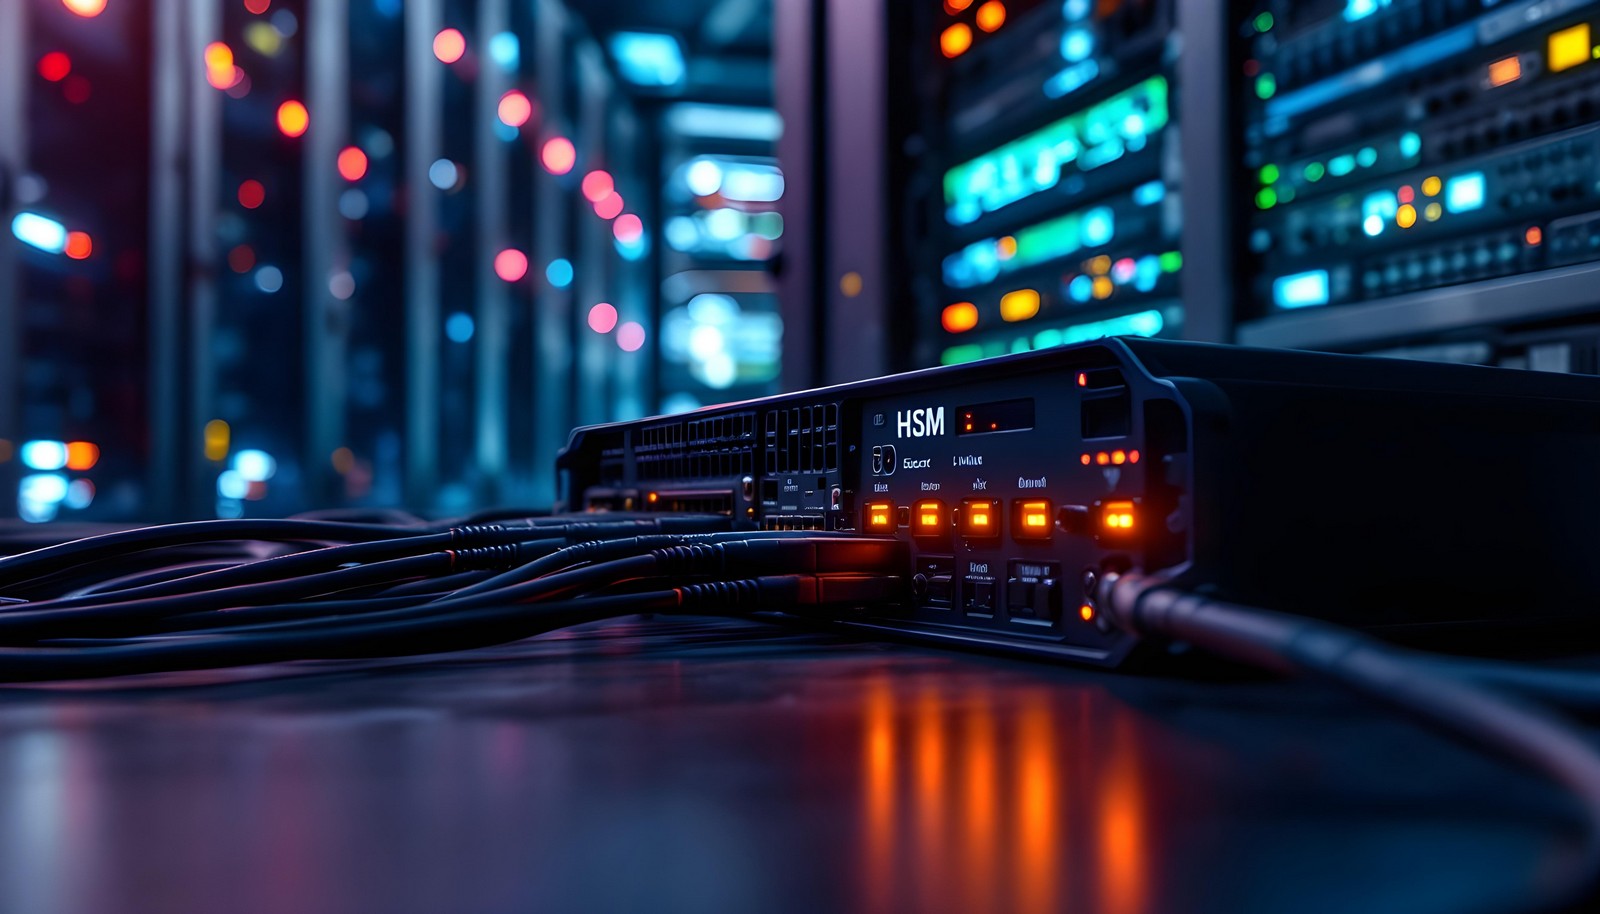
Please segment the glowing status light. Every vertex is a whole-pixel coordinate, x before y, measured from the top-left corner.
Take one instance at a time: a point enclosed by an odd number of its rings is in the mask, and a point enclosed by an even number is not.
[[[944,0],[944,8],[947,13],[951,15],[955,15],[969,8],[973,0]]]
[[[1491,87],[1500,87],[1516,81],[1521,78],[1522,72],[1520,57],[1512,56],[1489,63],[1487,80]]]
[[[963,502],[961,524],[963,534],[972,537],[994,537],[1000,534],[998,519],[999,503],[993,500],[970,499]]]
[[[940,35],[940,51],[947,58],[953,59],[961,55],[971,48],[973,37],[971,28],[964,23],[958,22],[947,27]]]
[[[1343,16],[1346,21],[1353,22],[1374,14],[1381,6],[1388,6],[1391,0],[1347,0]]]
[[[618,217],[624,207],[624,201],[620,194],[613,192],[594,204],[595,212],[600,218],[610,220]]]
[[[271,0],[244,0],[244,5],[248,12],[258,15],[265,13],[270,6]]]
[[[568,138],[558,136],[546,141],[541,150],[541,161],[546,170],[553,174],[562,175],[569,173],[573,168],[576,162],[576,151],[572,142]]]
[[[888,501],[876,501],[867,503],[865,511],[865,526],[868,532],[883,533],[893,532],[896,526],[894,517],[895,513],[893,503]]]
[[[641,86],[660,87],[674,86],[683,81],[686,73],[685,59],[678,39],[670,34],[647,32],[616,32],[609,37],[608,46],[622,76],[629,81]]]
[[[625,214],[618,217],[613,224],[612,228],[615,239],[624,244],[635,244],[643,237],[643,227],[641,218],[634,214]]]
[[[260,181],[249,179],[240,184],[237,193],[237,198],[241,206],[247,209],[254,209],[259,207],[264,203],[265,193],[264,185]]]
[[[1166,196],[1166,185],[1162,180],[1157,179],[1138,186],[1133,190],[1133,197],[1136,204],[1142,206],[1149,206],[1161,202]]]
[[[67,237],[63,252],[68,258],[79,260],[87,259],[91,255],[93,248],[92,238],[86,232],[78,231],[69,231]]]
[[[1105,503],[1102,509],[1102,524],[1106,530],[1114,532],[1127,532],[1132,530],[1135,524],[1135,507],[1133,501],[1111,501]]]
[[[1112,210],[1106,207],[1097,207],[1084,213],[1082,224],[1082,231],[1083,241],[1086,246],[1098,246],[1106,244],[1112,239],[1114,232],[1114,218]]]
[[[1436,222],[1441,218],[1443,211],[1441,204],[1437,202],[1429,202],[1424,209],[1424,218],[1429,222]]]
[[[1258,175],[1260,183],[1264,185],[1270,185],[1276,183],[1280,177],[1280,169],[1274,164],[1267,164],[1260,169]]]
[[[1442,180],[1437,176],[1431,176],[1424,179],[1421,185],[1422,192],[1424,196],[1431,197],[1437,196],[1442,190]]]
[[[618,324],[618,312],[614,306],[604,301],[593,306],[589,311],[587,318],[588,327],[595,332],[603,334],[611,332]]]
[[[86,18],[92,18],[97,16],[105,10],[108,0],[61,0],[66,9],[78,16]]]
[[[1327,167],[1328,173],[1335,177],[1340,177],[1350,174],[1354,169],[1356,164],[1354,154],[1343,154],[1330,160]]]
[[[1525,240],[1528,246],[1537,246],[1542,243],[1542,231],[1540,227],[1536,226],[1530,226],[1525,233]]]
[[[1319,162],[1312,162],[1304,166],[1303,173],[1305,178],[1308,182],[1315,183],[1321,180],[1325,174],[1325,166]]]
[[[48,253],[62,253],[65,249],[68,239],[67,229],[60,222],[32,212],[20,212],[12,219],[12,229],[14,236],[23,242]]]
[[[1313,270],[1281,277],[1274,280],[1272,288],[1273,300],[1278,307],[1288,309],[1326,305],[1330,299],[1330,285],[1328,270]]]
[[[231,463],[231,469],[238,474],[245,482],[252,483],[266,482],[275,475],[277,468],[276,460],[267,452],[257,449],[247,449],[237,452]]]
[[[1550,34],[1547,46],[1547,67],[1552,72],[1560,72],[1591,60],[1591,37],[1589,24],[1584,22]]]
[[[532,104],[527,95],[518,90],[510,90],[503,95],[499,101],[497,111],[500,121],[511,128],[519,128],[528,122],[532,115]]]
[[[235,66],[233,51],[226,43],[218,41],[207,44],[203,54],[208,83],[218,89],[229,89],[240,79]]]
[[[1270,31],[1274,24],[1274,18],[1270,12],[1263,12],[1254,17],[1252,24],[1254,28],[1258,33],[1264,33]]]
[[[1402,155],[1407,158],[1413,158],[1419,155],[1421,150],[1421,138],[1416,132],[1408,132],[1399,137],[1398,148]],[[1358,159],[1364,167],[1370,167],[1376,160],[1376,151],[1369,147],[1365,147],[1359,152]]]
[[[508,248],[496,253],[493,264],[496,275],[504,281],[509,283],[521,280],[526,274],[528,270],[528,258],[522,251],[512,248]]]
[[[1274,74],[1269,73],[1263,73],[1256,78],[1255,85],[1255,93],[1259,99],[1266,100],[1271,98],[1275,95],[1277,86]]]
[[[465,344],[471,340],[475,332],[475,323],[471,315],[464,312],[454,312],[447,318],[445,328],[446,335],[449,340],[458,344]]]
[[[220,462],[226,458],[231,442],[231,428],[225,420],[219,419],[214,419],[207,422],[203,430],[203,450],[205,458],[213,462]]]
[[[913,533],[920,536],[935,535],[942,533],[945,526],[944,507],[943,503],[937,500],[925,500],[917,502],[913,512]]]
[[[90,470],[97,465],[101,455],[100,449],[96,444],[85,441],[74,441],[66,444],[66,454],[65,467],[70,470],[81,472]]]
[[[581,184],[583,196],[593,204],[611,194],[615,189],[613,177],[607,172],[602,170],[594,170],[585,175]]]
[[[1095,615],[1094,607],[1087,603],[1080,605],[1079,614],[1081,619],[1086,622],[1093,620]]]
[[[639,323],[630,321],[622,324],[616,329],[616,343],[623,351],[634,352],[642,348],[645,342],[646,334],[644,327]]]
[[[1017,290],[1007,293],[1001,299],[1000,304],[1001,318],[1007,322],[1016,322],[1031,319],[1039,313],[1041,301],[1039,291],[1030,288]]]
[[[1259,209],[1266,210],[1273,208],[1278,203],[1278,196],[1276,192],[1273,188],[1267,187],[1258,191],[1255,197],[1255,202]]]
[[[972,302],[961,302],[946,306],[941,313],[941,324],[948,333],[963,333],[976,327],[979,321],[979,311]]]
[[[453,161],[447,158],[440,158],[431,163],[428,172],[429,180],[436,188],[447,191],[453,189],[458,183],[460,176],[459,169]]]
[[[1120,466],[1126,462],[1127,458],[1126,452],[1119,450],[1115,450],[1110,455],[1112,464]]]
[[[565,288],[571,285],[574,278],[574,270],[570,261],[564,258],[556,258],[548,264],[545,272],[547,280],[553,288]]]
[[[1005,23],[1007,13],[1004,4],[999,0],[989,0],[977,9],[976,22],[981,31],[993,33]]]
[[[337,167],[340,174],[345,180],[353,182],[358,181],[366,175],[369,164],[368,158],[364,151],[355,146],[348,146],[339,152],[337,159]]]
[[[1048,537],[1052,528],[1051,503],[1046,500],[1026,500],[1018,503],[1016,510],[1016,519],[1014,535],[1020,538],[1035,538]]]
[[[1486,197],[1486,180],[1483,172],[1475,171],[1450,178],[1444,185],[1445,209],[1452,214],[1473,211],[1483,207]]]
[[[1095,42],[1093,34],[1089,30],[1081,28],[1074,28],[1066,31],[1063,36],[1061,44],[1060,53],[1064,60],[1070,63],[1076,63],[1086,60],[1093,51]]]
[[[34,440],[23,443],[19,451],[20,459],[30,469],[42,471],[58,471],[67,466],[69,455],[67,444],[63,442],[50,440]]]
[[[1413,188],[1407,184],[1398,189],[1396,196],[1400,203],[1410,204],[1414,202],[1415,196],[1415,192]]]
[[[1399,227],[1403,229],[1408,229],[1414,226],[1417,220],[1417,212],[1414,206],[1408,203],[1398,207],[1396,218],[1396,222]]]
[[[309,114],[304,104],[296,100],[290,100],[284,102],[279,106],[276,117],[278,128],[286,137],[297,138],[305,134],[309,126]]]
[[[69,56],[63,52],[54,51],[45,54],[40,59],[37,66],[39,74],[48,81],[58,82],[65,78],[71,71],[72,62]]]
[[[454,28],[446,28],[435,35],[432,45],[434,55],[441,62],[447,64],[453,64],[462,58],[466,49],[466,42],[462,33]]]

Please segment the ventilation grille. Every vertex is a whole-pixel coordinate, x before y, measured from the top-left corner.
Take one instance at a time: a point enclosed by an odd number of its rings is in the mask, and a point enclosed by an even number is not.
[[[840,464],[838,404],[817,404],[769,412],[765,420],[766,469],[770,473],[823,473],[837,470]]]
[[[755,418],[753,413],[742,413],[666,423],[641,429],[635,455],[639,481],[717,478],[752,474],[755,469]]]

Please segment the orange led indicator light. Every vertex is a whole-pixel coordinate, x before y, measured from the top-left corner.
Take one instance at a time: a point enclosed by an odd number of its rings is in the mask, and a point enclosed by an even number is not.
[[[1080,461],[1082,465],[1087,466],[1091,464],[1092,459],[1091,454],[1085,453],[1081,455]]]
[[[1522,74],[1520,60],[1516,55],[1490,63],[1488,70],[1488,82],[1491,87],[1499,87],[1518,80]]]
[[[1526,229],[1525,236],[1526,243],[1530,246],[1536,246],[1542,243],[1542,230],[1537,226],[1533,226]]]
[[[1121,450],[1116,450],[1111,453],[1111,462],[1115,465],[1121,465],[1126,462],[1127,456],[1125,452]]]
[[[1006,9],[1001,0],[989,0],[978,9],[976,16],[976,22],[979,28],[986,32],[993,32],[999,29],[1004,23],[1006,19]]]
[[[1119,532],[1131,531],[1134,526],[1134,504],[1130,501],[1114,501],[1105,503],[1103,510],[1103,524],[1106,529]]]
[[[1076,376],[1076,382],[1078,387],[1087,387],[1088,383],[1088,380],[1086,372],[1078,372]]]
[[[649,492],[647,498],[648,502],[652,504],[657,503],[659,499],[659,494],[655,492]]]
[[[1051,503],[1047,500],[1028,500],[1017,503],[1013,535],[1019,538],[1029,538],[1036,539],[1047,538],[1051,535],[1053,524]]]
[[[867,505],[867,528],[869,532],[892,532],[895,528],[893,502],[883,502],[872,502]]]
[[[1108,465],[1110,461],[1109,453],[1103,452],[1098,452],[1095,456],[1096,463],[1101,466]]]
[[[1085,621],[1092,621],[1095,614],[1094,608],[1090,605],[1086,603],[1080,606],[1079,613],[1080,617]]]

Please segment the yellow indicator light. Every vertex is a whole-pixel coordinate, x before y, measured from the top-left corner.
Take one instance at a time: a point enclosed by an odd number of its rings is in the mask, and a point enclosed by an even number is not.
[[[1031,319],[1039,313],[1041,300],[1038,291],[1033,289],[1021,289],[1005,294],[1000,301],[1000,310],[1002,319],[1007,322],[1016,322]]]
[[[1522,74],[1520,58],[1513,56],[1492,62],[1488,68],[1488,82],[1491,87],[1499,87],[1518,80]]]
[[[1090,605],[1086,603],[1080,606],[1079,613],[1081,619],[1085,621],[1092,621],[1095,615],[1095,609]]]
[[[966,52],[971,46],[973,37],[971,28],[964,23],[958,22],[948,27],[941,33],[940,40],[941,52],[948,58],[955,58]]]
[[[230,450],[231,436],[231,428],[225,420],[213,419],[204,425],[204,455],[208,461],[219,462],[225,460]]]
[[[1416,208],[1408,203],[1399,207],[1396,216],[1396,221],[1398,226],[1403,229],[1408,229],[1416,223],[1417,217]]]
[[[1548,40],[1548,52],[1547,67],[1552,72],[1560,72],[1578,65],[1591,59],[1591,50],[1590,27],[1588,23],[1581,23],[1551,34]]]
[[[1094,298],[1102,300],[1108,297],[1112,294],[1114,286],[1112,280],[1106,276],[1100,276],[1093,281],[1092,292]]]
[[[1111,460],[1114,465],[1120,465],[1126,462],[1127,456],[1125,452],[1120,450],[1112,451]]]
[[[1438,221],[1441,217],[1443,211],[1441,205],[1437,202],[1432,202],[1427,205],[1424,211],[1424,216],[1427,221],[1432,222]]]
[[[1004,4],[998,0],[990,0],[977,9],[976,22],[979,28],[986,32],[994,32],[1002,26],[1006,19],[1006,10]]]
[[[866,525],[868,532],[893,532],[895,527],[893,502],[879,501],[877,502],[869,502],[866,507],[867,520]]]
[[[1132,501],[1114,501],[1105,503],[1102,514],[1103,518],[1103,525],[1107,530],[1115,532],[1127,532],[1132,530],[1134,526],[1134,513],[1135,507]]]
[[[973,526],[978,527],[983,527],[987,528],[990,524],[990,518],[986,512],[974,515],[970,520]]]
[[[650,492],[647,496],[648,502],[652,504],[659,502],[659,494],[655,492]]]
[[[1425,196],[1432,197],[1437,196],[1440,192],[1442,188],[1442,180],[1437,176],[1431,176],[1423,180],[1421,185],[1422,191]]]
[[[1003,261],[1011,259],[1017,253],[1018,247],[1015,237],[1010,235],[1000,238],[997,244],[998,252],[998,258]]]
[[[1024,539],[1032,539],[1049,538],[1053,527],[1052,506],[1048,500],[1027,500],[1017,503],[1014,536]]]
[[[1090,260],[1087,264],[1089,272],[1094,274],[1101,275],[1108,273],[1111,265],[1111,258],[1107,255],[1098,255]]]

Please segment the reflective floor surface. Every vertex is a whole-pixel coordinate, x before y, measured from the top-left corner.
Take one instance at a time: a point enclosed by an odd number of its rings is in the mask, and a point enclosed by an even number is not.
[[[1513,910],[1536,891],[1543,864],[1572,849],[1574,825],[1564,796],[1516,771],[1342,694],[1304,683],[1135,678],[725,621],[632,619],[599,624],[499,649],[383,663],[308,664],[0,690],[0,912],[534,912],[999,911],[1026,912],[1434,912]]]

